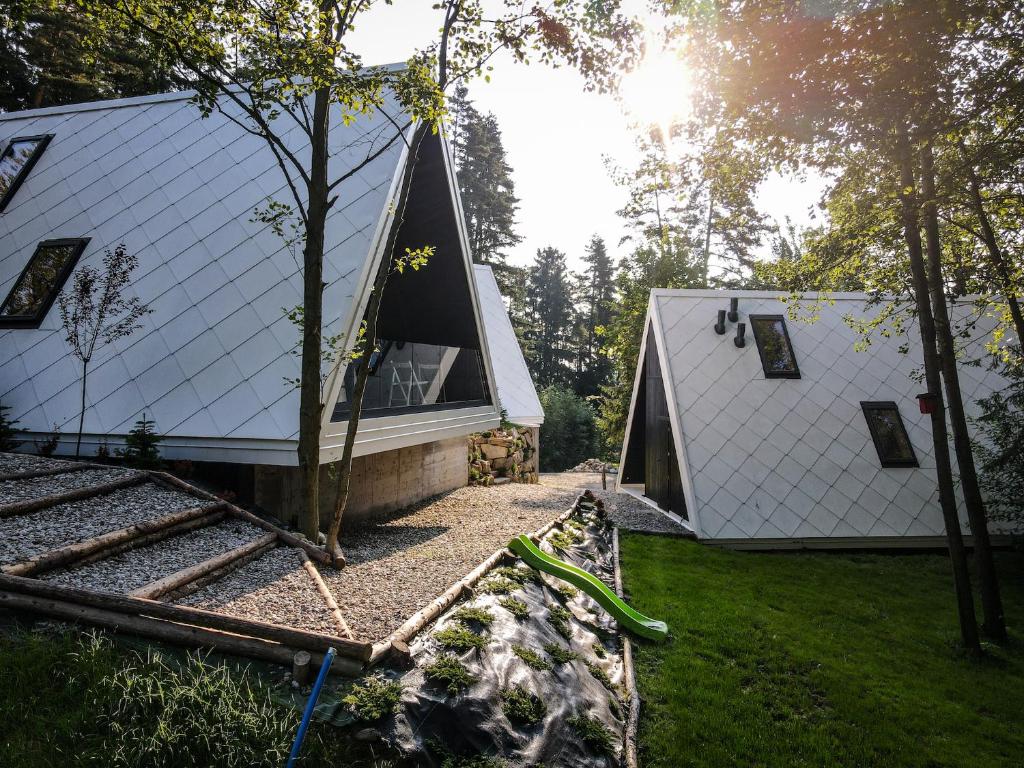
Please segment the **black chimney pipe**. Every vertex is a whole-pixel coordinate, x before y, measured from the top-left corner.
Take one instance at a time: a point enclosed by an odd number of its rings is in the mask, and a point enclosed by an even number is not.
[[[737,326],[737,332],[734,341],[736,347],[741,348],[745,346],[745,331],[746,323],[739,323]]]
[[[736,322],[738,318],[738,298],[735,297],[730,299],[728,318],[729,322]]]
[[[724,334],[726,330],[725,328],[726,310],[719,310],[717,322],[714,327],[716,333],[720,335]]]

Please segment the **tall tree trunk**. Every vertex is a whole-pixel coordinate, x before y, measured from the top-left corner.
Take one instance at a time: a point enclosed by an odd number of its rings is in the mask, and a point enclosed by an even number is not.
[[[955,347],[944,289],[941,259],[941,244],[936,202],[932,144],[927,142],[920,148],[920,159],[923,202],[922,210],[927,244],[927,278],[935,322],[938,349],[945,386],[959,472],[974,544],[974,554],[979,576],[984,620],[982,627],[986,634],[995,641],[1002,642],[1006,640],[1006,629],[997,576],[993,559],[985,509],[973,457],[957,367]]]
[[[1007,261],[1000,247],[983,202],[979,179],[962,140],[959,146],[969,180],[972,206],[979,222],[982,238],[988,252],[990,260],[997,274],[1002,291],[1008,305],[1015,328],[1019,345],[1024,343],[1024,318],[1017,294],[1017,288],[1014,284]]]
[[[402,182],[400,208],[395,217],[372,287],[365,316],[365,329],[362,342],[362,351],[356,371],[344,446],[338,469],[338,494],[333,516],[327,533],[326,548],[337,568],[344,564],[344,556],[339,546],[340,530],[350,493],[354,446],[361,415],[362,402],[369,373],[370,357],[376,345],[379,311],[387,281],[391,271],[391,264],[395,243],[404,214],[407,194],[410,187],[420,145],[428,129],[421,125],[414,133]]]
[[[896,153],[901,179],[900,197],[905,239],[911,271],[919,322],[926,381],[929,392],[934,395],[937,401],[931,420],[940,502],[946,530],[948,548],[953,574],[962,639],[965,649],[971,654],[980,654],[980,645],[969,574],[959,518],[957,513],[947,435],[940,368],[936,347],[936,334],[929,296],[921,237],[913,157],[905,127],[898,126]]]
[[[76,458],[80,457],[80,449],[84,425],[84,415],[86,407],[86,387],[88,362],[83,360],[83,369],[81,389],[80,411],[75,454]]]
[[[322,411],[321,378],[323,275],[324,234],[328,205],[328,154],[327,145],[329,122],[330,88],[321,88],[315,92],[313,109],[311,169],[308,191],[306,237],[303,255],[303,332],[300,389],[298,460],[302,478],[302,508],[300,516],[300,531],[313,542],[317,544],[320,528],[319,499],[320,439]]]

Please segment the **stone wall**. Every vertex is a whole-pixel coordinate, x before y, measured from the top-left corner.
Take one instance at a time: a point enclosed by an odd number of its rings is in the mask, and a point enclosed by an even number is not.
[[[471,484],[484,485],[500,484],[509,482],[538,483],[539,429],[534,427],[507,427],[472,435],[468,440],[469,478]]]
[[[429,496],[465,486],[469,475],[465,457],[465,438],[458,437],[355,458],[345,519],[350,521],[384,514],[409,505]],[[298,468],[260,465],[255,468],[255,504],[284,521],[294,523],[296,511],[301,503],[301,477]],[[321,465],[320,497],[322,528],[326,529],[333,514],[338,494],[336,464]]]

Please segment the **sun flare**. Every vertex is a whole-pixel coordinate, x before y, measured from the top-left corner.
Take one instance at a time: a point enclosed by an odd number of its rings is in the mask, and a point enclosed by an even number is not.
[[[622,77],[619,88],[619,93],[624,109],[630,118],[645,127],[657,127],[665,137],[669,137],[672,126],[688,118],[691,107],[691,81],[679,46],[666,46],[663,40],[650,39],[645,46],[645,55],[638,65]]]

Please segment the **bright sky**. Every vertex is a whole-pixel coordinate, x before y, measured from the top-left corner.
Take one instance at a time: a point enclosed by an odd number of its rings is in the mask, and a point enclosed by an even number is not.
[[[625,192],[609,179],[602,157],[608,155],[627,167],[636,156],[629,119],[613,96],[585,92],[582,77],[569,68],[555,69],[537,64],[526,66],[496,57],[489,84],[481,79],[470,84],[470,97],[481,112],[493,112],[498,120],[520,203],[518,222],[524,241],[512,252],[512,261],[523,266],[531,262],[537,249],[550,245],[567,252],[571,268],[579,268],[583,248],[594,233],[603,236],[616,259],[624,252],[618,242],[626,232],[616,212],[625,201]],[[436,36],[442,17],[424,1],[400,0],[393,5],[378,5],[365,15],[348,42],[363,55],[366,65],[405,61],[413,51],[426,46]],[[819,199],[823,185],[817,180],[803,182],[775,177],[765,182],[757,197],[761,210],[781,223],[787,214],[796,224],[809,224],[808,211]],[[682,92],[668,82],[662,95]]]

